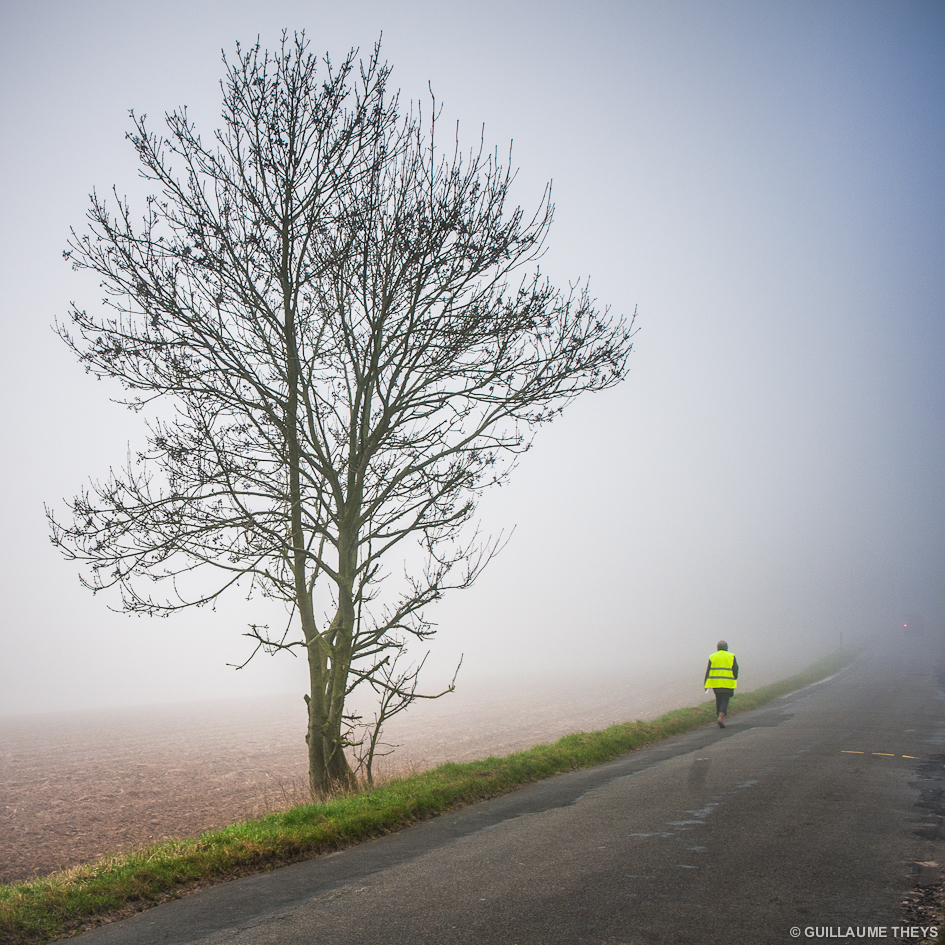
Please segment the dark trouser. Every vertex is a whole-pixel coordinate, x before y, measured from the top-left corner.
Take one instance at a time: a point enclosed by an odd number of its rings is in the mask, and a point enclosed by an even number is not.
[[[727,688],[715,688],[714,690],[716,701],[716,710],[717,714],[722,713],[727,713],[729,702],[734,690]]]

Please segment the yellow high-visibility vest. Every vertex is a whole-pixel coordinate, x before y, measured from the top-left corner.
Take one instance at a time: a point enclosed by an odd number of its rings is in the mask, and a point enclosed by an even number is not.
[[[719,650],[709,655],[710,669],[705,685],[708,688],[729,688],[734,690],[738,683],[734,677],[732,668],[735,660],[734,654],[724,650]]]

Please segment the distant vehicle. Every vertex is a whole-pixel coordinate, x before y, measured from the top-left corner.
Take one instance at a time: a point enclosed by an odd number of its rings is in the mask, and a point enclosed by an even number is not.
[[[903,632],[908,633],[920,633],[925,631],[927,627],[928,621],[925,615],[911,614],[904,617],[901,621]]]

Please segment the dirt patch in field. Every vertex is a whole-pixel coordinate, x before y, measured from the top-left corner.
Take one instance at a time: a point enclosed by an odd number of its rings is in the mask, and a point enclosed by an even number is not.
[[[211,703],[0,719],[0,763],[4,772],[0,809],[0,880],[7,882],[27,878],[152,841],[192,835],[280,806],[281,785],[290,784],[305,768],[298,749],[299,731],[296,715],[285,700],[238,701],[231,704]]]
[[[26,879],[154,841],[184,837],[295,804],[303,799],[306,774],[304,705],[300,695],[76,713],[2,717],[0,725],[0,883]],[[386,740],[400,747],[387,761],[392,769],[422,769],[450,760],[459,761],[509,753],[574,731],[599,729],[615,721],[653,717],[676,706],[698,703],[702,689],[672,681],[645,696],[622,682],[596,682],[527,689],[499,685],[473,686],[436,702],[421,703],[392,722]]]

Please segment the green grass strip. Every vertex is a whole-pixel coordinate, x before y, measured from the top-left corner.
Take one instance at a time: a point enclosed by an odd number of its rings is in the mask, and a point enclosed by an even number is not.
[[[209,885],[286,865],[395,831],[446,811],[509,792],[517,787],[564,772],[594,766],[714,721],[714,704],[707,702],[697,707],[678,709],[649,722],[636,721],[616,724],[597,732],[581,732],[507,756],[466,763],[449,763],[415,775],[390,781],[377,788],[210,831],[195,838],[149,845],[126,854],[107,857],[33,880],[0,887],[0,941],[14,945],[39,945],[129,915]],[[750,710],[833,674],[856,655],[844,651],[825,658],[793,677],[747,693],[738,693],[730,705],[730,715]]]

